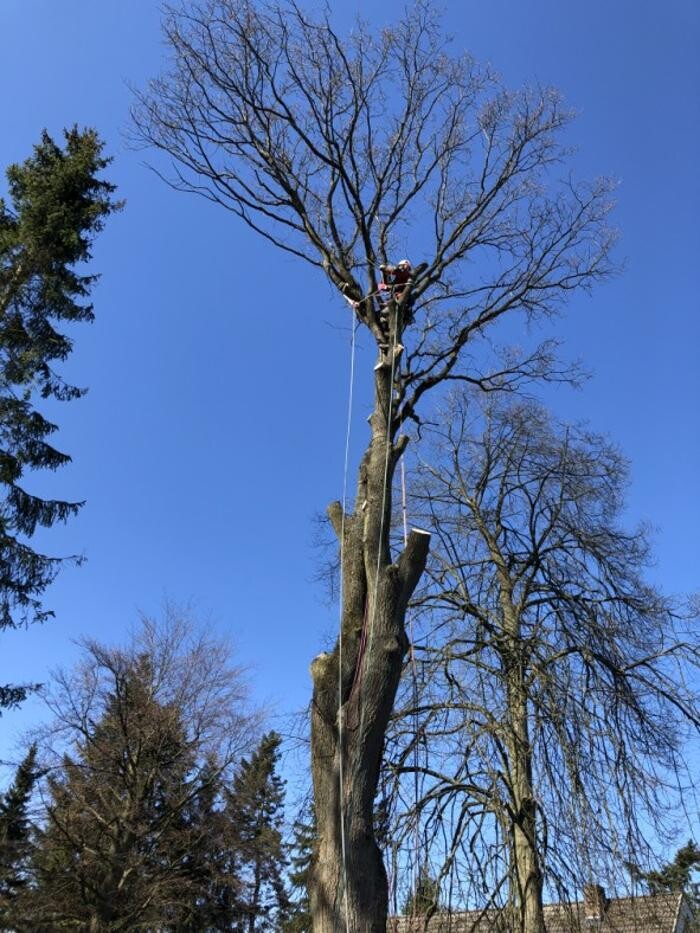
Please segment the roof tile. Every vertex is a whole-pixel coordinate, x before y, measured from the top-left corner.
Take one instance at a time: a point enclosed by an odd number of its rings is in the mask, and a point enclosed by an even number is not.
[[[602,920],[584,917],[583,902],[546,905],[544,910],[547,933],[683,933],[682,926],[677,926],[677,920],[682,914],[681,908],[682,894],[671,894],[616,898],[609,899]],[[435,915],[429,922],[426,930],[423,918],[390,918],[387,928],[388,933],[509,933],[501,912],[491,910],[459,912]]]

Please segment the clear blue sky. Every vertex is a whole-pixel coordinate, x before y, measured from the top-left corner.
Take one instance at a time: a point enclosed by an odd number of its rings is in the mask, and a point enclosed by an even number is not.
[[[109,171],[128,207],[111,220],[95,249],[94,269],[103,275],[95,294],[97,322],[78,331],[69,375],[90,395],[59,410],[60,443],[75,462],[36,487],[60,497],[88,500],[80,518],[41,542],[56,552],[83,552],[89,560],[81,569],[65,569],[46,598],[58,617],[42,628],[2,635],[0,681],[44,680],[50,667],[70,663],[76,652],[71,640],[85,633],[116,640],[140,610],[157,614],[163,598],[194,600],[222,631],[230,631],[242,660],[252,665],[256,695],[283,712],[303,706],[309,697],[308,663],[336,628],[337,610],[325,606],[322,588],[312,582],[317,565],[312,518],[341,493],[348,365],[347,310],[315,272],[276,252],[219,208],[167,189],[122,142],[130,100],[127,82],[138,84],[159,71],[162,54],[157,3],[152,0],[0,0],[1,72],[0,166],[26,158],[44,126],[54,135],[73,122],[97,127],[115,160]],[[623,233],[619,256],[626,259],[625,275],[574,301],[556,330],[596,374],[583,392],[559,391],[549,398],[562,415],[585,418],[617,439],[633,462],[629,515],[658,526],[655,579],[671,591],[697,590],[700,444],[699,186],[700,5],[694,0],[590,0],[586,4],[546,0],[447,0],[446,23],[457,45],[490,62],[514,85],[530,80],[555,84],[581,113],[572,133],[577,171],[590,175],[611,173],[622,179],[616,221]],[[31,702],[1,720],[0,757],[10,757],[16,735],[40,710]],[[402,3],[361,1],[352,6],[379,25],[401,15]],[[361,388],[353,437],[355,455],[367,438]],[[359,378],[366,386],[372,360],[363,353]]]

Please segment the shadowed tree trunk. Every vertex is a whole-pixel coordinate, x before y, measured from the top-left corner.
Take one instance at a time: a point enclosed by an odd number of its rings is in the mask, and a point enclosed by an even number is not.
[[[512,846],[511,865],[512,879],[511,884],[512,898],[517,927],[523,933],[545,933],[543,906],[543,875],[541,870],[537,828],[537,809],[533,784],[532,765],[533,754],[529,734],[527,689],[525,685],[525,672],[522,664],[517,661],[507,675],[507,706],[510,711],[511,725],[507,738],[509,760],[512,764],[511,791],[511,817],[507,830]]]
[[[343,594],[341,638],[332,653],[320,655],[313,661],[312,766],[319,841],[311,888],[311,908],[316,933],[329,933],[347,924],[352,930],[382,931],[386,930],[387,880],[381,854],[374,835],[373,814],[385,732],[397,690],[408,642],[404,626],[407,604],[424,569],[428,552],[429,534],[413,528],[398,560],[392,563],[389,545],[392,477],[408,438],[401,436],[395,439],[396,419],[390,413],[392,367],[385,366],[376,371],[374,412],[371,417],[371,439],[361,464],[354,512],[345,516],[338,501],[329,506],[329,515],[341,543]]]

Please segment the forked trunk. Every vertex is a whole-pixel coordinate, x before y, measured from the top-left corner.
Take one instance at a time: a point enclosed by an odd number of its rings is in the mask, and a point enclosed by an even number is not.
[[[312,664],[313,689],[311,738],[314,797],[319,842],[309,887],[314,933],[385,933],[388,898],[387,877],[374,831],[374,804],[385,734],[395,697],[408,644],[404,623],[408,601],[425,567],[430,535],[414,528],[402,553],[392,564],[389,544],[392,478],[408,439],[395,436],[395,424],[388,423],[392,385],[389,366],[376,371],[371,441],[361,463],[354,512],[345,516],[339,503],[332,504],[328,512],[340,540],[343,578],[341,637],[331,653],[318,656]]]

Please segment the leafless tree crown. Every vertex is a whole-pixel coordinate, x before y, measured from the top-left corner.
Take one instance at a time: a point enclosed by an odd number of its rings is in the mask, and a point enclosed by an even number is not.
[[[681,602],[664,596],[644,579],[650,554],[648,529],[626,529],[621,520],[628,465],[614,444],[583,427],[557,424],[539,405],[498,401],[491,395],[486,406],[459,396],[445,413],[411,485],[413,512],[434,535],[425,583],[414,600],[417,677],[408,676],[389,733],[388,780],[398,822],[392,842],[411,849],[417,829],[423,852],[430,853],[457,901],[501,904],[513,884],[512,828],[533,809],[530,845],[548,884],[569,901],[587,876],[625,882],[624,864],[649,858],[657,839],[674,829],[682,804],[692,809],[696,781],[685,759],[686,740],[700,729],[700,697],[696,685],[700,656],[692,628],[696,615]]]
[[[165,152],[171,159],[170,184],[220,203],[277,246],[323,269],[333,285],[358,302],[358,317],[381,339],[368,297],[377,291],[379,265],[408,252],[419,272],[412,287],[416,321],[400,381],[401,420],[412,416],[421,394],[443,379],[465,378],[489,388],[526,376],[548,375],[553,365],[550,345],[523,359],[511,357],[493,372],[479,372],[463,347],[508,311],[538,316],[552,313],[571,290],[588,286],[610,270],[610,249],[615,236],[605,222],[611,205],[609,180],[581,183],[555,177],[566,151],[560,137],[571,116],[556,90],[535,88],[510,93],[489,70],[480,67],[467,55],[452,55],[429,3],[420,0],[395,27],[374,30],[360,21],[347,38],[340,38],[327,15],[310,16],[293,3],[263,4],[234,0],[206,0],[168,8],[164,27],[171,54],[170,70],[139,95],[134,112],[137,140]]]

